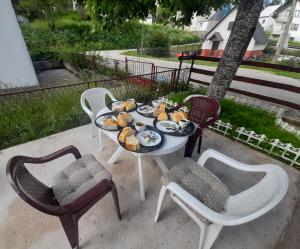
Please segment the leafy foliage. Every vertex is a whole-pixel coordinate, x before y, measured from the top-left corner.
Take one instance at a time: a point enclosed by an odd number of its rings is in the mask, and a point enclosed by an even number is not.
[[[149,13],[153,13],[156,8],[156,1],[158,5],[172,15],[175,13],[180,12],[181,14],[177,22],[182,25],[186,25],[190,24],[192,15],[196,13],[199,15],[209,14],[212,8],[216,9],[220,8],[222,4],[233,2],[238,2],[231,0],[215,0],[211,1],[207,0],[188,0],[190,1],[182,0],[173,1],[167,0],[121,0],[123,1],[115,0],[85,0],[87,10],[92,19],[98,23],[102,29],[115,27],[128,20],[136,18],[143,19],[147,17]]]

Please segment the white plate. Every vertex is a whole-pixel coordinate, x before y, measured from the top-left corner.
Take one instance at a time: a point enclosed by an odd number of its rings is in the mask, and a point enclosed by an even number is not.
[[[158,121],[156,124],[157,129],[158,129],[164,132],[168,133],[168,132],[170,133],[175,132],[179,130],[179,125],[172,121],[168,120],[169,121]]]
[[[146,130],[146,131],[141,132],[136,135],[136,137],[139,141],[140,144],[144,146],[154,146],[158,145],[161,141],[162,139],[159,133],[150,130]],[[147,139],[147,137],[152,137],[156,139]]]
[[[96,122],[97,124],[102,126],[103,125],[103,121],[106,119],[111,118],[115,120],[117,120],[116,116],[112,115],[108,115],[106,116],[102,116],[96,119]]]
[[[144,106],[138,107],[138,111],[142,113],[147,114],[153,113],[154,109],[152,106],[146,105]]]

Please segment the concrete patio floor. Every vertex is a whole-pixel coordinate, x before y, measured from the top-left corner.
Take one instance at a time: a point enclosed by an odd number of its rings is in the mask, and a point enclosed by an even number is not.
[[[53,152],[65,146],[72,144],[79,148],[82,154],[91,152],[111,172],[118,189],[122,216],[122,221],[117,220],[111,195],[109,194],[95,205],[79,222],[80,247],[86,249],[150,249],[158,248],[167,249],[198,248],[199,236],[199,229],[195,222],[179,207],[167,197],[161,217],[159,223],[154,223],[154,216],[159,192],[161,185],[160,181],[161,171],[152,158],[144,159],[144,172],[146,195],[146,202],[141,202],[139,194],[136,158],[130,153],[124,152],[115,165],[108,165],[106,162],[118,146],[104,136],[105,147],[103,151],[98,150],[97,139],[91,136],[90,125],[86,125],[34,141],[9,148],[0,152],[0,212],[1,216],[0,225],[0,249],[70,249],[69,244],[61,226],[58,218],[44,214],[34,209],[19,198],[13,191],[6,181],[5,170],[6,164],[9,158],[16,155],[42,156]],[[295,210],[296,202],[299,198],[299,171],[248,147],[217,134],[207,130],[204,135],[202,149],[213,148],[245,163],[253,164],[274,163],[282,166],[289,174],[290,184],[287,196],[276,208],[259,219],[241,226],[231,227],[224,227],[212,249],[266,249],[274,248],[289,229],[290,220]],[[261,175],[246,174],[233,170],[212,160],[207,167],[217,175],[228,185],[231,192],[236,193],[254,184],[260,179]],[[30,171],[47,184],[51,185],[52,178],[55,173],[73,160],[72,156],[67,156],[54,162],[43,165],[27,165]],[[163,157],[168,167],[182,157],[183,151]],[[299,248],[297,243],[293,243],[288,249]],[[294,231],[295,236],[300,232]],[[200,156],[194,152],[195,157]]]

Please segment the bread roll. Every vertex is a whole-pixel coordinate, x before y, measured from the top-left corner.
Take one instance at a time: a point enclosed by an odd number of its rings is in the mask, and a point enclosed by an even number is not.
[[[168,120],[168,116],[166,112],[161,112],[158,116],[157,120],[158,119],[160,121],[164,121]]]
[[[128,125],[125,119],[121,118],[118,118],[117,121],[118,126],[123,128],[127,126]]]
[[[123,119],[128,123],[132,122],[132,115],[130,113],[123,112],[119,113],[118,118],[119,119]]]
[[[109,118],[108,119],[104,119],[103,122],[103,127],[104,129],[113,130],[117,130],[118,128],[117,121],[115,119]]]
[[[159,113],[167,111],[166,110],[166,105],[162,103],[161,105],[160,103],[159,109]]]
[[[118,141],[122,143],[125,143],[127,137],[135,134],[135,131],[130,127],[125,127],[122,131],[118,138]]]
[[[134,135],[130,135],[132,136],[129,136],[126,138],[125,145],[128,150],[132,151],[136,151],[140,149],[140,145],[138,140]]]
[[[124,101],[124,106],[126,111],[130,111],[134,109],[136,106],[135,102],[131,101],[126,101],[125,103]]]
[[[171,120],[177,123],[179,123],[180,120],[187,119],[187,115],[188,116],[186,112],[178,111],[180,112],[174,112],[174,113],[169,116],[171,116]]]

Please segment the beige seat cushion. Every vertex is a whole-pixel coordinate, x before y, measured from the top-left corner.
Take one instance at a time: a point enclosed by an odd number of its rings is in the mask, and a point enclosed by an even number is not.
[[[85,193],[92,188],[101,181],[105,179],[111,179],[111,175],[96,159],[93,155],[89,154],[83,156],[79,159],[72,163],[63,170],[57,173],[55,177],[54,176],[53,191],[55,196],[60,205],[64,205],[70,203]]]
[[[183,160],[176,164],[161,178],[162,182],[165,186],[171,182],[175,182],[211,209],[217,212],[221,212],[224,211],[224,205],[230,194],[230,193],[226,185],[223,184],[222,181],[205,168],[198,165],[195,161],[190,158],[184,158]]]

